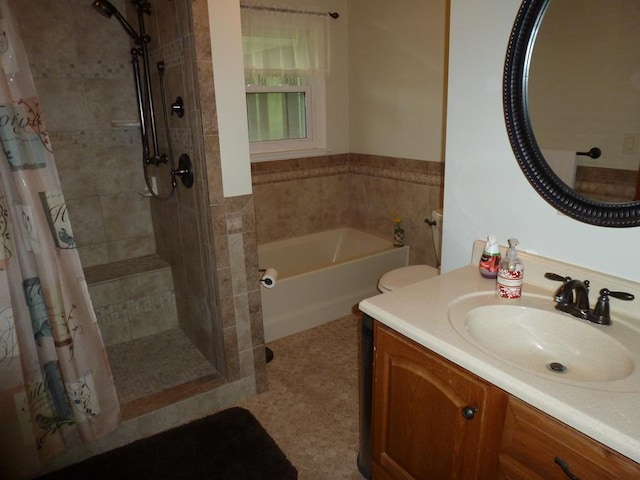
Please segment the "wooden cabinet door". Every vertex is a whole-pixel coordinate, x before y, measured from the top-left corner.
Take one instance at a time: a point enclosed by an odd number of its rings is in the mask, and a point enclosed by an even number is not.
[[[376,322],[373,415],[373,464],[372,471],[374,480],[394,479],[449,480],[495,479],[498,453],[506,401],[506,394],[475,376],[462,370],[450,362]]]

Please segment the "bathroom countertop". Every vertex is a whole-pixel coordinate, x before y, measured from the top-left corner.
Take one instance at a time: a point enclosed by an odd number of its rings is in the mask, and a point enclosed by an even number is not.
[[[476,263],[478,242],[475,243],[473,264],[410,286],[363,300],[360,304],[360,309],[387,326],[555,418],[639,463],[640,457],[640,381],[625,384],[625,388],[608,387],[607,382],[574,384],[554,380],[551,376],[539,375],[505,362],[468,341],[453,328],[448,315],[450,303],[459,297],[477,292],[494,293],[495,281],[481,277]],[[637,296],[633,302],[611,300],[611,315],[613,322],[622,320],[640,331],[640,285],[626,280],[608,276],[567,264],[524,253],[520,255],[525,264],[525,280],[523,293],[548,296],[550,308],[554,306],[553,293],[560,284],[544,278],[544,273],[549,271],[574,278],[590,280],[592,305],[600,288],[626,291]],[[640,353],[635,351],[637,367]]]

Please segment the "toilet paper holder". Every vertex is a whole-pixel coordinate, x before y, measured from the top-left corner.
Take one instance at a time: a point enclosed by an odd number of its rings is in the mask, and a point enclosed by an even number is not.
[[[275,286],[278,275],[278,271],[273,268],[268,268],[264,269],[258,269],[261,274],[260,282],[263,287],[267,288],[272,288]]]

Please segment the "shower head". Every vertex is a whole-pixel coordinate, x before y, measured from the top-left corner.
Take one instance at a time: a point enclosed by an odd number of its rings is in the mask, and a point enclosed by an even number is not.
[[[107,1],[96,0],[91,4],[99,13],[107,18],[111,18],[111,17],[117,10],[111,3]]]
[[[110,18],[115,15],[116,18],[121,25],[128,34],[138,43],[140,43],[141,39],[140,35],[136,32],[134,28],[130,25],[121,13],[107,0],[93,0],[92,5],[96,11],[105,17]]]

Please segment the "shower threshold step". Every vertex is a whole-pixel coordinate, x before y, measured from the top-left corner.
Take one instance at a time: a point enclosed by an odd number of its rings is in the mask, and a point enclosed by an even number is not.
[[[153,393],[149,394],[143,397],[120,404],[122,421],[124,421],[141,416],[153,411],[179,402],[185,399],[207,392],[214,390],[226,384],[226,382],[222,376],[218,374],[211,374]]]
[[[94,285],[123,278],[155,271],[167,268],[170,268],[169,264],[156,254],[127,259],[110,263],[91,266],[84,268],[85,279],[89,285]]]

